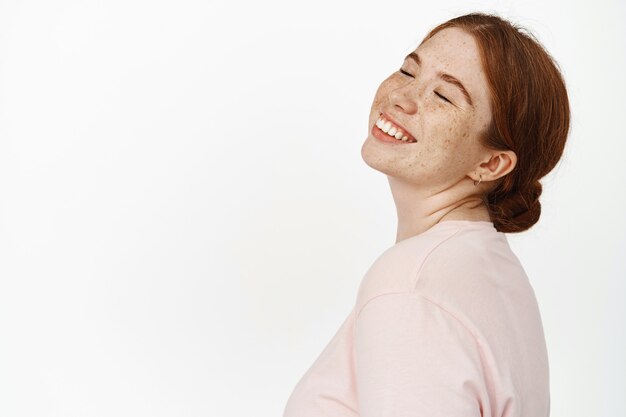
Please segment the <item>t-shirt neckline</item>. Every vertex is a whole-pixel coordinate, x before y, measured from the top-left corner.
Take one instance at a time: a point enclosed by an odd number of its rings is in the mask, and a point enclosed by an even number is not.
[[[444,220],[435,224],[429,229],[424,232],[426,232],[429,230],[436,229],[440,227],[453,226],[472,227],[476,227],[480,228],[484,227],[490,230],[496,230],[495,225],[490,221],[485,221],[463,220]]]
[[[439,222],[432,226],[433,227],[437,225],[444,224],[472,224],[490,226],[495,227],[492,221],[484,221],[462,220],[458,219],[456,220],[444,220]]]
[[[490,230],[497,231],[493,222],[489,221],[458,220],[444,220],[434,224],[428,229],[416,235],[407,238],[395,243],[395,245],[410,240],[417,238],[432,231],[434,231],[441,227],[445,227],[447,226],[451,227],[455,226],[468,227],[478,227],[480,228],[484,227]]]

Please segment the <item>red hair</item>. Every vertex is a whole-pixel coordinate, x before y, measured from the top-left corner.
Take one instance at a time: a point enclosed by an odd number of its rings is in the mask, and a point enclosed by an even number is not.
[[[483,196],[493,222],[498,231],[511,233],[525,231],[538,221],[541,211],[539,200],[543,188],[539,180],[553,169],[562,155],[569,131],[570,119],[569,101],[563,78],[555,61],[536,39],[526,31],[497,16],[479,13],[474,13],[452,19],[434,28],[424,39],[422,43],[443,29],[453,27],[461,28],[472,35],[477,42],[490,91],[492,122],[480,139],[489,149],[514,151],[518,161],[512,171],[497,180],[491,190]]]

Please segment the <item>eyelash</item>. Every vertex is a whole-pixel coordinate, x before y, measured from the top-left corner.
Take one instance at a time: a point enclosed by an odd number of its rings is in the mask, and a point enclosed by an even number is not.
[[[436,91],[435,92],[435,93],[438,97],[447,102],[451,104],[452,104],[450,100]],[[415,77],[411,74],[407,72],[402,69],[400,69],[399,72],[404,75],[407,76],[414,78]]]

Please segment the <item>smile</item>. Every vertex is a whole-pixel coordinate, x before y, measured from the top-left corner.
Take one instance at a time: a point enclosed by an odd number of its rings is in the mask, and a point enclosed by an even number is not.
[[[403,129],[392,122],[388,120],[381,114],[375,124],[378,128],[388,136],[395,139],[399,141],[403,141],[409,143],[413,143],[418,142],[410,134],[406,133]]]

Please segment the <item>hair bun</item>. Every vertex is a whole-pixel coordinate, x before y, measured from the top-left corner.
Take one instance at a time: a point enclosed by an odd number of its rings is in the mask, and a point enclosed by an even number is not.
[[[510,233],[525,231],[535,224],[539,219],[541,212],[541,205],[539,199],[542,193],[542,184],[538,180],[523,189],[519,189],[511,191],[499,199],[490,202],[489,206],[496,229],[501,232]]]

